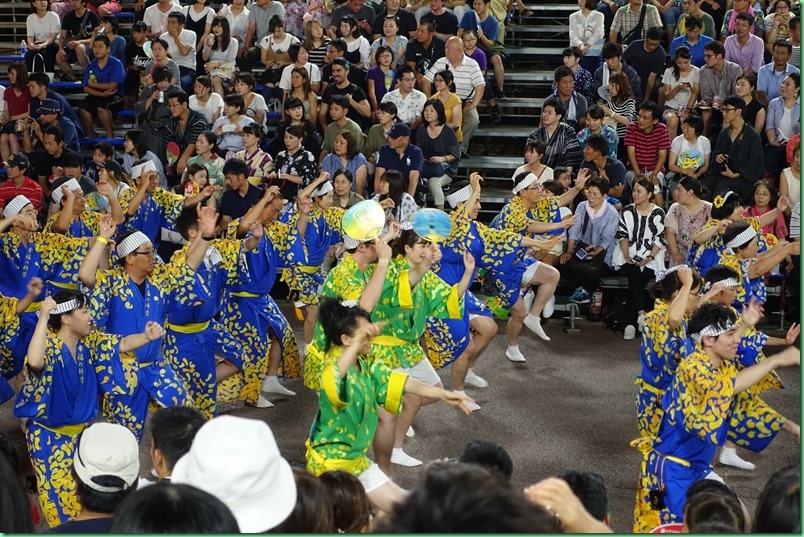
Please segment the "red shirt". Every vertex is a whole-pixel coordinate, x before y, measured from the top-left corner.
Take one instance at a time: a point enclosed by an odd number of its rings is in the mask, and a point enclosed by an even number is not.
[[[22,185],[18,188],[10,179],[0,186],[0,212],[10,200],[19,195],[22,195],[29,199],[39,213],[42,209],[42,197],[43,195],[41,187],[37,182],[25,176]]]
[[[624,143],[626,147],[631,146],[635,146],[635,154],[639,169],[634,172],[643,171],[647,168],[651,172],[654,170],[660,150],[669,150],[671,146],[666,126],[658,122],[650,133],[646,133],[640,130],[635,120],[627,125]],[[627,166],[630,168],[630,158]]]
[[[6,102],[6,108],[9,117],[11,117],[29,112],[29,108],[31,97],[30,93],[27,88],[24,89],[21,95],[17,96],[13,88],[9,87],[4,92],[3,97]]]

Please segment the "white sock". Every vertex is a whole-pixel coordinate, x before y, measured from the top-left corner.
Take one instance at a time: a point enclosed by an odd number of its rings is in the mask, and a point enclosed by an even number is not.
[[[744,460],[737,455],[736,448],[731,448],[723,447],[720,454],[719,463],[747,470],[754,470],[756,466],[754,464]]]
[[[268,376],[264,378],[261,388],[263,392],[274,393],[291,396],[296,395],[296,393],[284,387],[278,380],[277,376]]]
[[[512,346],[509,345],[506,352],[506,356],[510,361],[519,362],[526,362],[525,358],[520,351],[518,345]]]
[[[537,336],[546,341],[550,341],[550,339],[544,331],[541,326],[540,320],[539,316],[534,315],[529,313],[524,320],[524,325],[537,335]]]

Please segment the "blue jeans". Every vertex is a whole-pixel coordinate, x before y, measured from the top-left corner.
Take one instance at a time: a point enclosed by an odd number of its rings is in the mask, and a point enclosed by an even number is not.
[[[196,71],[187,67],[179,66],[180,76],[180,84],[183,90],[189,95],[194,94],[194,84],[196,77]]]
[[[660,13],[663,25],[668,26],[675,26],[679,18],[682,11],[680,7],[675,5],[665,13]]]

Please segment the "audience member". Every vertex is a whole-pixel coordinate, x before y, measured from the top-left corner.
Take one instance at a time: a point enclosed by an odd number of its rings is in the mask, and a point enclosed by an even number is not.
[[[655,27],[662,28],[662,22],[658,10],[654,5],[646,3],[641,0],[628,0],[628,2],[617,10],[611,25],[608,41],[626,46],[630,46],[634,41],[646,38],[648,29]]]
[[[754,7],[749,0],[736,0],[732,3],[733,8],[728,10],[725,14],[720,31],[720,41],[723,42],[736,31],[736,21],[739,14],[745,13],[751,16],[753,20],[750,29],[751,33],[761,38],[764,37],[765,29],[764,13],[758,7]]]
[[[299,124],[291,124],[285,129],[284,138],[285,149],[279,152],[274,159],[274,171],[267,176],[269,180],[263,183],[267,186],[278,186],[284,199],[291,199],[295,197],[298,190],[310,184],[317,176],[317,164],[314,155],[303,147],[302,143],[305,135],[304,127]]]
[[[359,28],[358,21],[350,15],[346,15],[341,18],[338,35],[347,44],[347,49],[343,57],[347,62],[364,72],[370,65],[370,42],[368,38],[363,35]]]
[[[675,56],[676,51],[680,46],[684,46],[690,51],[691,57],[691,64],[697,68],[703,67],[706,63],[705,58],[705,45],[714,39],[701,33],[702,19],[695,14],[686,18],[685,26],[686,30],[684,34],[677,37],[671,42],[670,49],[670,55]]]
[[[50,79],[46,73],[38,72],[32,72],[28,78],[28,87],[31,95],[30,106],[30,117],[38,120],[40,113],[40,108],[44,99],[51,99],[57,101],[60,106],[62,115],[70,120],[77,129],[81,129],[81,125],[77,114],[75,110],[61,94],[49,89]],[[83,138],[83,130],[80,130],[79,136]]]
[[[687,32],[686,24],[690,16],[694,16],[698,18],[700,22],[699,28],[701,34],[711,39],[716,39],[719,29],[712,16],[701,9],[705,0],[682,0],[682,9],[685,11],[680,16],[677,22],[674,34],[675,38],[681,36]],[[706,3],[707,7],[712,4]]]
[[[577,170],[581,160],[581,153],[576,132],[569,124],[562,122],[567,110],[561,102],[552,97],[545,100],[542,106],[542,124],[530,133],[527,142],[542,141],[546,146],[544,157],[544,163],[552,169],[562,165],[572,170]]]
[[[6,204],[14,198],[20,195],[24,196],[31,202],[38,213],[42,212],[42,187],[35,181],[27,176],[26,174],[31,166],[27,157],[22,153],[14,153],[3,164],[8,180],[0,185],[0,209],[4,208]]]
[[[167,123],[167,131],[166,140],[167,144],[174,143],[178,146],[179,154],[175,167],[175,174],[182,174],[190,157],[195,154],[195,141],[201,133],[207,130],[206,118],[201,114],[190,109],[188,95],[182,91],[176,91],[166,96],[171,117]]]
[[[26,120],[29,115],[31,95],[27,88],[28,74],[24,62],[13,62],[8,67],[7,73],[9,85],[4,91],[2,97],[3,101],[2,116],[4,123],[0,133],[0,156],[5,160],[12,154],[21,151],[21,144],[19,139],[21,128],[18,129],[19,120]]]
[[[172,11],[168,17],[168,27],[166,32],[160,35],[160,39],[164,40],[168,45],[167,52],[179,67],[180,75],[180,85],[186,94],[192,93],[194,81],[196,77],[196,50],[197,36],[195,31],[185,29],[186,17],[184,13],[177,11]]]
[[[15,533],[34,533],[34,527],[32,515],[32,507],[26,492],[22,476],[17,466],[16,451],[16,446],[12,445],[6,434],[2,432],[3,448],[0,454],[0,531],[10,534]]]
[[[764,21],[765,29],[764,39],[766,53],[772,53],[775,43],[779,40],[788,40],[790,36],[789,22],[794,15],[791,11],[792,4],[790,0],[777,0],[769,4],[769,12]]]
[[[372,113],[376,114],[379,105],[387,93],[397,86],[397,73],[391,66],[393,59],[393,52],[389,47],[383,46],[379,46],[376,50],[374,56],[374,66],[368,69],[366,76],[366,87],[367,95],[371,105]]]
[[[684,177],[690,177],[696,180],[705,175],[711,166],[711,144],[708,138],[702,136],[703,128],[703,122],[698,115],[687,115],[682,121],[681,134],[672,140],[666,167],[671,171],[666,176],[666,191],[668,195],[668,200],[672,200],[675,187]]]
[[[466,444],[463,451],[456,461],[460,463],[479,466],[483,468],[493,476],[498,477],[502,483],[509,483],[513,474],[513,462],[507,450],[503,447],[491,441],[483,439],[475,439]]]
[[[397,20],[398,31],[400,36],[404,36],[407,39],[413,40],[416,34],[417,20],[413,13],[406,9],[402,8],[400,0],[384,0],[384,9],[378,11],[374,19],[371,34],[373,40],[380,39],[383,35],[383,27],[385,23],[385,19],[394,18]]]
[[[622,162],[616,158],[608,155],[608,143],[605,138],[599,135],[592,135],[587,139],[583,152],[584,159],[580,164],[579,169],[589,169],[598,177],[607,181],[609,185],[607,195],[617,198],[624,198],[623,193],[625,189],[626,177],[626,169]]]
[[[357,25],[362,36],[366,38],[371,38],[373,34],[373,26],[376,18],[374,9],[365,5],[365,0],[348,0],[332,10],[332,15],[329,27],[327,29],[327,33],[331,39],[336,39],[341,26],[341,20],[347,16],[351,16],[357,21]]]
[[[751,529],[751,533],[798,533],[801,529],[801,520],[800,465],[794,464],[779,470],[771,476],[760,495],[755,512]]]
[[[153,471],[160,480],[169,480],[173,469],[177,461],[189,451],[197,432],[206,421],[200,411],[194,408],[178,406],[163,409],[151,416],[151,436],[150,454]]]
[[[406,64],[414,68],[418,86],[423,90],[424,86],[424,77],[437,60],[445,56],[445,41],[436,36],[436,26],[434,21],[430,20],[423,20],[417,26],[415,38],[411,39],[406,49],[405,58]]]
[[[661,96],[658,102],[664,105],[663,117],[667,126],[669,136],[673,138],[677,135],[680,122],[690,114],[697,101],[697,96],[700,90],[699,77],[699,69],[691,64],[691,52],[683,46],[678,48],[673,56],[672,65],[664,73],[662,80]]]
[[[37,119],[30,118],[22,132],[22,142],[23,148],[26,153],[43,150],[43,131],[50,126],[59,126],[64,132],[64,137],[65,145],[70,149],[77,152],[81,150],[79,140],[79,135],[76,127],[70,119],[62,115],[62,111],[61,104],[56,99],[45,99],[41,104],[38,110],[39,118]]]
[[[88,0],[71,0],[72,11],[66,14],[61,22],[61,31],[59,41],[61,47],[55,57],[55,62],[60,69],[64,78],[71,81],[77,80],[71,64],[78,63],[82,69],[86,69],[89,62],[87,51],[87,46],[92,46],[92,35],[94,29],[101,23],[98,14],[87,8]]]
[[[423,160],[421,179],[427,182],[435,207],[444,210],[444,187],[450,184],[457,171],[457,165],[460,159],[460,145],[453,130],[446,125],[446,116],[443,104],[438,98],[429,100],[425,105],[423,112],[425,123],[416,133],[415,144],[422,150]]]
[[[309,534],[324,533],[331,533],[335,530],[334,525],[332,505],[329,500],[328,490],[320,480],[305,469],[293,468],[293,474],[296,486],[296,502],[293,510],[286,519],[270,531],[270,533],[305,533]]]
[[[83,83],[84,91],[87,95],[80,103],[79,108],[85,134],[89,138],[97,137],[92,126],[95,116],[99,119],[105,131],[107,138],[113,138],[113,115],[121,110],[123,106],[123,94],[125,74],[125,69],[121,61],[110,55],[110,43],[107,36],[103,35],[94,39],[92,46],[94,58],[85,69]]]
[[[667,244],[668,257],[667,262],[669,268],[685,264],[688,253],[693,246],[694,237],[697,232],[704,228],[711,215],[712,204],[701,199],[703,191],[699,181],[688,175],[679,180],[671,195],[675,202],[669,208],[665,221],[665,233]]]
[[[157,38],[168,30],[168,18],[170,13],[174,11],[181,11],[181,5],[173,0],[157,0],[157,2],[147,7],[146,8],[142,19],[147,28],[147,38],[152,39]]]
[[[330,503],[332,507],[333,523],[332,530],[341,533],[368,533],[371,527],[371,513],[369,501],[364,488],[358,478],[345,471],[337,470],[322,473],[318,478],[327,491]]]
[[[411,196],[416,196],[423,165],[423,154],[421,148],[410,143],[411,130],[405,123],[396,123],[386,134],[389,142],[380,148],[375,171],[373,188],[374,192],[378,192],[380,182],[387,169],[400,172],[406,181],[405,191]]]
[[[249,5],[248,25],[244,42],[238,53],[238,70],[248,72],[254,68],[261,58],[261,52],[258,46],[263,37],[270,33],[269,24],[274,16],[279,16],[283,21],[285,17],[285,6],[277,0],[257,0]]]
[[[570,49],[577,48],[581,55],[579,59],[580,66],[585,70],[592,73],[599,67],[603,45],[605,41],[605,18],[600,9],[608,9],[608,5],[604,1],[598,4],[597,0],[585,0],[579,4],[579,10],[569,15],[569,41]],[[566,59],[566,48],[563,55]]]
[[[787,142],[795,135],[800,133],[800,73],[790,73],[782,82],[780,89],[780,95],[769,102],[764,132],[767,137],[768,143],[765,147],[765,169],[775,181],[779,176],[784,166]]]
[[[594,472],[589,472],[568,470],[557,476],[562,480],[566,481],[573,493],[576,495],[588,512],[598,520],[609,526],[611,525],[611,518],[608,510],[609,506],[608,495],[604,478],[600,475]]]
[[[751,73],[746,73],[739,76],[735,84],[735,95],[743,99],[746,104],[746,113],[743,119],[759,133],[763,133],[765,129],[765,122],[767,115],[766,107],[758,98],[756,89],[757,83],[757,77]],[[723,126],[724,128],[729,125],[724,118]]]
[[[422,21],[433,21],[436,28],[436,36],[444,41],[458,34],[459,20],[455,14],[446,9],[446,0],[430,0],[427,7],[421,9],[429,11],[423,14],[420,19]],[[411,32],[411,40],[415,38],[416,31]]]
[[[202,55],[205,71],[209,76],[217,94],[222,97],[225,93],[224,83],[230,87],[234,74],[236,56],[238,52],[238,41],[231,35],[228,18],[223,17],[214,17],[211,24],[212,45],[205,37],[202,44]]]
[[[50,184],[49,179],[52,177],[59,177],[64,172],[63,168],[68,166],[72,163],[78,161],[79,169],[82,163],[81,155],[67,148],[64,142],[64,132],[60,127],[54,126],[46,128],[43,134],[43,143],[45,151],[34,155],[35,169],[41,186],[45,195],[50,196]]]
[[[196,78],[194,85],[194,94],[189,97],[189,106],[191,110],[201,113],[206,119],[208,124],[211,125],[221,116],[224,104],[222,95],[213,91],[213,87],[211,79],[205,75],[201,75]]]
[[[639,89],[642,95],[642,101],[658,101],[661,84],[659,78],[663,74],[667,55],[666,51],[660,44],[662,36],[661,27],[652,27],[646,31],[645,38],[636,40],[623,51],[622,60],[636,71],[640,81]]]
[[[586,97],[575,90],[575,79],[571,69],[565,66],[559,66],[554,73],[554,90],[551,98],[560,101],[566,112],[566,117],[562,117],[562,122],[569,125],[577,132],[584,128],[586,123],[586,114],[588,105]]]
[[[769,102],[780,95],[779,89],[784,79],[791,73],[799,73],[799,69],[791,63],[792,46],[789,41],[779,40],[773,44],[772,61],[761,66],[757,75],[757,97],[762,103],[767,105]]]
[[[723,104],[723,100],[734,95],[734,89],[737,78],[743,73],[739,65],[725,59],[725,49],[721,43],[716,40],[706,44],[704,48],[706,65],[701,68],[699,72],[700,99],[697,105],[705,124],[704,134],[709,135],[711,123],[719,123],[726,120],[720,110]]]
[[[333,120],[328,112],[334,96],[345,96],[345,106],[347,117],[362,126],[371,115],[371,107],[364,91],[357,85],[351,82],[348,77],[350,66],[349,62],[342,58],[337,58],[332,62],[331,73],[332,83],[327,86],[322,95],[322,102],[319,109],[319,120],[322,130],[326,130],[327,125]]]
[[[763,40],[750,32],[754,20],[750,14],[744,12],[738,14],[734,23],[734,33],[725,39],[724,44],[726,60],[736,63],[742,68],[743,73],[758,73],[763,63],[764,44]]]
[[[577,46],[573,46],[563,50],[562,55],[564,66],[568,67],[573,73],[574,85],[574,91],[583,96],[586,100],[589,106],[597,102],[599,98],[594,88],[593,71],[589,71],[580,64],[583,59],[582,50]],[[596,70],[599,62],[599,57],[597,55],[594,70]]]
[[[397,88],[386,93],[381,102],[391,102],[395,104],[397,108],[397,116],[398,120],[409,125],[412,131],[417,129],[422,122],[422,113],[427,97],[421,92],[414,88],[416,80],[413,68],[404,64],[397,71]]]
[[[48,9],[47,0],[37,0],[32,2],[34,11],[26,18],[26,45],[28,50],[22,58],[29,72],[34,72],[34,62],[39,60],[45,72],[53,73],[56,56],[60,53],[59,41],[61,29],[61,20],[57,14]]]
[[[637,73],[633,68],[622,61],[623,51],[621,45],[615,42],[609,42],[604,45],[602,51],[603,65],[596,70],[594,74],[594,91],[605,100],[608,95],[607,91],[611,77],[618,73],[624,73],[628,80],[636,102],[642,102],[643,98],[639,77]],[[605,88],[601,94],[601,87]]]
[[[625,143],[627,150],[629,171],[626,177],[626,188],[621,200],[626,204],[630,198],[629,187],[637,180],[645,178],[649,180],[656,190],[656,204],[664,207],[664,197],[661,190],[664,185],[664,168],[670,143],[666,126],[658,121],[661,119],[661,110],[658,105],[652,102],[647,102],[640,105],[636,121],[629,124],[626,132]]]

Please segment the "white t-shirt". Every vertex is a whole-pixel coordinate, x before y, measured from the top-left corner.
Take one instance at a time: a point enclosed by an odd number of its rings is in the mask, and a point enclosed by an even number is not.
[[[543,182],[554,180],[554,174],[553,169],[546,165],[538,177]],[[532,173],[528,170],[527,165],[522,165],[517,168],[512,176],[512,181],[515,181],[517,176],[523,173]]]
[[[287,32],[283,41],[275,41],[273,34],[263,37],[259,44],[260,48],[267,50],[269,47],[274,52],[278,54],[283,54],[287,52],[290,45],[299,43],[299,39]]]
[[[236,16],[231,13],[231,6],[227,4],[224,4],[219,12],[219,15],[224,17],[229,21],[230,29],[230,35],[241,42],[245,41],[248,26],[249,8],[244,7],[242,12]]]
[[[179,2],[173,0],[172,7],[166,12],[162,12],[159,8],[159,4],[155,4],[145,9],[143,20],[152,33],[157,33],[161,34],[167,31],[167,21],[169,13],[175,11],[181,11],[182,7]]]
[[[692,86],[699,82],[699,69],[693,65],[690,73],[677,79],[674,75],[672,67],[665,70],[661,83],[668,85],[671,89],[681,82],[688,82]],[[665,102],[665,107],[676,109],[680,107],[687,107],[691,96],[691,88],[681,90],[671,99]]]
[[[283,70],[279,84],[279,87],[284,90],[291,90],[291,79],[292,71],[296,65],[291,64],[285,67]],[[304,67],[308,70],[309,79],[311,84],[321,81],[321,76],[319,68],[314,64],[308,62]]]
[[[694,144],[690,144],[690,142],[685,139],[683,135],[679,135],[671,142],[671,151],[677,155],[677,160],[676,165],[682,168],[689,168],[696,169],[702,166],[705,161],[705,156],[711,153],[711,144],[708,138],[703,136],[699,136]]]
[[[26,22],[26,35],[34,38],[34,43],[42,43],[46,41],[54,34],[58,34],[61,30],[61,22],[58,15],[54,12],[48,11],[44,17],[40,18],[35,13],[28,16]]]
[[[196,69],[196,47],[197,37],[195,32],[190,30],[185,29],[179,34],[179,38],[182,43],[190,48],[186,56],[182,55],[173,37],[167,31],[159,37],[168,43],[168,53],[178,66],[194,70]]]
[[[784,140],[789,140],[796,134],[793,125],[792,109],[788,109],[783,107],[784,111],[776,131],[777,138]]]
[[[189,97],[189,108],[202,114],[210,125],[214,122],[214,114],[217,112],[221,112],[224,103],[222,97],[218,94],[213,92],[205,105],[201,106],[198,101],[197,97],[193,95]]]
[[[206,7],[200,14],[194,10],[192,5],[188,6],[185,6],[182,10],[186,17],[191,18],[195,22],[205,18],[205,24],[211,24],[216,14],[214,10],[210,7]]]

